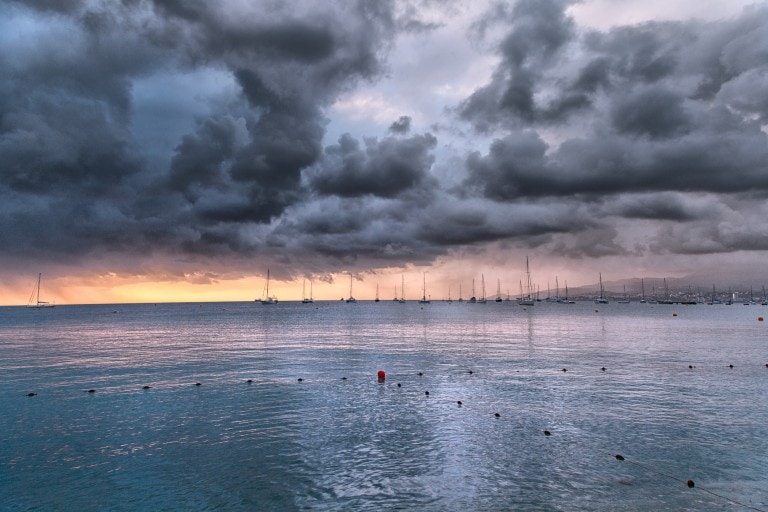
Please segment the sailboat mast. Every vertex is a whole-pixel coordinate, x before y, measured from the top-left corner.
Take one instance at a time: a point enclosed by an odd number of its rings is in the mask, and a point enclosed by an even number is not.
[[[40,304],[40,291],[41,277],[41,273],[38,274],[37,293],[37,304]]]

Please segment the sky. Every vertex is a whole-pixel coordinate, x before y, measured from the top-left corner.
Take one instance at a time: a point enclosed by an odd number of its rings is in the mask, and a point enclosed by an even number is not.
[[[391,297],[403,279],[408,296],[419,297],[424,279],[434,299],[485,280],[489,296],[498,288],[516,294],[529,257],[533,280],[540,286],[569,283],[572,287],[632,277],[679,277],[698,285],[730,286],[768,282],[768,2],[662,0],[370,1],[37,0],[0,3],[0,304],[25,304],[39,272],[43,274],[43,298],[66,303],[252,300],[262,294],[267,268],[271,274],[271,291],[284,301],[301,299],[303,282],[311,282],[316,299],[348,296],[351,281],[358,298]]]

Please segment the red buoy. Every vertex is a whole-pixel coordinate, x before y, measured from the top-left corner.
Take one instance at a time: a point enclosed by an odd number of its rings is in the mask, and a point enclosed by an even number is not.
[[[384,370],[379,370],[377,374],[378,380],[385,380],[386,375]]]

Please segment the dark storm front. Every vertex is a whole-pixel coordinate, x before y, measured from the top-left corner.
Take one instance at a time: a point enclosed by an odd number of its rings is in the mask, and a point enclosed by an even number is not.
[[[767,443],[768,401],[763,392],[768,375],[763,308],[716,306],[541,304],[526,309],[509,303],[467,304],[436,302],[426,305],[385,302],[282,304],[266,307],[252,303],[90,306],[63,306],[48,310],[3,307],[0,322],[2,459],[0,465],[1,510],[60,509],[98,510],[177,509],[278,510],[399,509],[452,510],[735,510],[768,508],[768,461],[757,448]]]

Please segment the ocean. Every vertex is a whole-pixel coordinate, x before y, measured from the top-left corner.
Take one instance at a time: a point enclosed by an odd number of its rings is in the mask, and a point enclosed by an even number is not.
[[[525,308],[510,302],[479,304],[436,302],[429,304],[361,301],[357,303],[230,303],[62,306],[50,309],[0,308],[0,510],[157,511],[165,510],[302,511],[371,510],[468,511],[683,511],[768,510],[768,321],[768,307],[756,305],[539,304]]]

